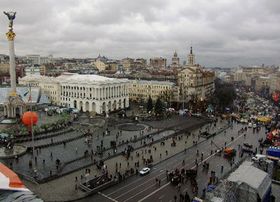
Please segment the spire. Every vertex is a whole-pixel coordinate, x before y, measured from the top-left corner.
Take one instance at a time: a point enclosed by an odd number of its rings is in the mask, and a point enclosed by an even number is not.
[[[192,45],[190,48],[190,54],[193,54],[192,49]]]
[[[175,49],[174,56],[175,57],[177,57],[177,53]]]

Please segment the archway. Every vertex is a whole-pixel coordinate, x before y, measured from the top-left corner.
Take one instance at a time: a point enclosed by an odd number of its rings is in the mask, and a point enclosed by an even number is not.
[[[113,108],[113,110],[114,112],[117,108],[117,104],[116,100],[114,100],[112,108]]]
[[[88,100],[85,104],[85,111],[88,112],[89,112],[89,104]]]
[[[80,106],[80,111],[83,112],[83,102],[81,101],[79,102]]]
[[[92,112],[96,113],[96,105],[93,101],[92,104]]]
[[[77,109],[77,102],[78,101],[74,100],[73,107]]]
[[[128,107],[126,105],[126,99],[123,100],[124,103],[123,104],[124,108]]]
[[[105,114],[106,112],[106,104],[107,103],[103,102],[102,107],[102,113]]]
[[[120,110],[122,107],[122,102],[123,101],[119,100],[119,106],[118,106]]]
[[[108,111],[110,112],[112,109],[112,105],[110,100],[108,103]]]
[[[19,118],[20,118],[21,114],[21,111],[19,107],[16,107],[15,113],[16,111],[16,117]]]

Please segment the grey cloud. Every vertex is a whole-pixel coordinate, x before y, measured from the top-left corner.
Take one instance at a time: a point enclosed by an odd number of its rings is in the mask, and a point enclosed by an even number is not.
[[[99,54],[118,59],[126,57],[142,57],[146,58],[160,56],[171,58],[174,50],[178,51],[181,61],[186,60],[190,45],[193,45],[199,63],[205,66],[236,66],[240,64],[252,64],[256,65],[260,63],[273,64],[279,64],[280,60],[278,54],[280,50],[279,43],[280,2],[272,0],[229,0],[225,1],[215,0],[198,0],[194,1],[188,0],[85,0],[81,1],[73,0],[25,0],[0,1],[1,10],[17,10],[17,17],[14,24],[14,29],[17,35],[16,40],[16,54],[21,55],[36,53],[47,55],[52,53],[56,56],[75,57],[94,57]],[[7,53],[7,42],[4,35],[7,31],[8,21],[4,15],[0,15],[0,53]]]

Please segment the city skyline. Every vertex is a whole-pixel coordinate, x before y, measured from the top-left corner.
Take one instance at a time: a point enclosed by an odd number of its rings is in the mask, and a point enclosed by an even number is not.
[[[15,41],[16,55],[23,55],[34,54],[47,55],[52,54],[56,57],[79,57],[83,58],[90,57],[97,57],[99,53],[110,58],[119,59],[127,57],[137,58],[166,57],[170,62],[175,49],[182,62],[187,59],[190,45],[194,47],[194,53],[197,57],[197,62],[204,66],[212,66],[232,67],[240,65],[251,65],[272,64],[279,65],[280,61],[278,55],[280,49],[277,45],[280,40],[279,34],[280,28],[276,23],[280,20],[279,14],[280,2],[274,1],[261,1],[256,3],[252,1],[191,1],[178,0],[174,1],[162,1],[156,0],[146,1],[129,1],[125,0],[113,1],[108,0],[102,1],[38,1],[31,0],[22,2],[17,0],[0,2],[1,7],[3,11],[17,11],[17,16],[14,23],[14,30],[17,35]],[[8,54],[8,46],[5,35],[8,28],[8,22],[4,15],[0,16],[0,28],[1,33],[0,42],[0,53]]]

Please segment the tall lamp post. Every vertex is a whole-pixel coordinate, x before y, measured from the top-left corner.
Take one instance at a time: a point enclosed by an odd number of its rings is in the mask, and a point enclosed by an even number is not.
[[[33,127],[38,121],[38,117],[37,113],[30,111],[28,111],[24,113],[22,117],[22,121],[24,125],[28,128],[31,134],[32,138],[32,150],[33,156],[32,160],[33,162],[32,164],[33,172],[36,173],[36,168],[35,163],[36,165],[35,156],[35,151],[34,138],[34,134]]]

